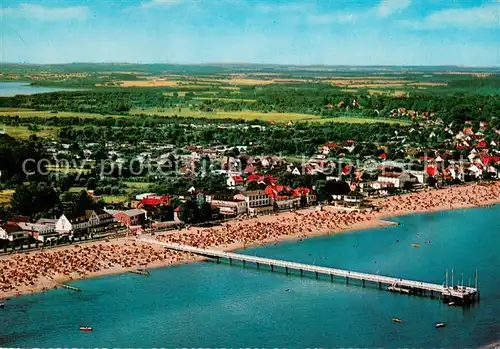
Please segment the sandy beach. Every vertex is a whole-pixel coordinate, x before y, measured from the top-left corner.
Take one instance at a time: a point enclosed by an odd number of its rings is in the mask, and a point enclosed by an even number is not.
[[[500,182],[475,184],[436,190],[432,190],[381,199],[374,201],[381,210],[369,212],[347,212],[328,205],[321,211],[311,208],[303,210],[232,221],[216,227],[208,228],[191,228],[154,235],[157,240],[194,246],[217,248],[227,251],[258,245],[263,245],[291,239],[299,240],[309,237],[394,224],[383,219],[398,215],[490,205],[500,201]],[[17,295],[42,292],[55,287],[67,281],[125,272],[142,268],[154,268],[186,263],[201,259],[201,257],[169,250],[156,246],[147,245],[131,239],[122,238],[107,242],[98,241],[66,246],[59,248],[0,256],[0,300]]]

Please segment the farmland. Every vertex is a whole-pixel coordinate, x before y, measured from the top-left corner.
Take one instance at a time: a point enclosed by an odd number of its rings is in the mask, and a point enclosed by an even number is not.
[[[55,136],[57,132],[57,128],[47,127],[42,127],[35,129],[32,128],[31,130],[29,126],[16,126],[4,125],[0,124],[0,133],[4,132],[12,137],[22,139],[28,139],[31,135],[35,135],[39,137],[48,138]]]

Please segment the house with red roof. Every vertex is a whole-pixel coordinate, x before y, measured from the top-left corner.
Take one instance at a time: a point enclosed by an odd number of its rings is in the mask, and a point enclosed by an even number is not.
[[[242,188],[242,187],[244,183],[244,179],[240,176],[229,176],[226,182],[228,188],[233,189],[240,187]]]
[[[111,214],[115,219],[118,222],[122,225],[128,228],[139,226],[143,225],[145,223],[147,216],[147,211],[142,209],[129,209],[131,210],[120,211],[116,211],[110,210],[106,211]]]
[[[257,182],[263,177],[257,173],[252,173],[254,174],[250,174],[247,178],[247,182],[257,181]]]
[[[319,147],[319,152],[322,153],[323,155],[327,155],[331,152],[329,151],[335,151],[341,148],[342,147],[338,144],[334,142],[328,142]]]
[[[136,207],[141,208],[148,206],[153,207],[157,207],[161,205],[167,205],[170,203],[171,197],[167,196],[148,196],[150,197],[143,198]]]
[[[21,245],[27,242],[29,235],[27,232],[22,229],[19,225],[14,222],[8,222],[0,227],[0,240],[8,241],[15,246]]]
[[[292,190],[292,196],[301,198],[301,203],[303,202],[302,199],[303,198],[306,205],[312,205],[316,203],[317,201],[317,197],[315,193],[312,189],[299,187]]]
[[[293,192],[291,187],[287,186],[277,185],[269,185],[265,188],[264,192],[271,200],[273,205],[279,210],[284,210],[296,208],[300,207],[300,196],[293,196]]]
[[[245,167],[244,171],[245,173],[250,174],[256,173],[257,169],[258,168],[254,165],[249,164]]]
[[[488,147],[486,141],[484,139],[480,139],[482,140],[478,141],[477,146],[477,148],[483,149]]]

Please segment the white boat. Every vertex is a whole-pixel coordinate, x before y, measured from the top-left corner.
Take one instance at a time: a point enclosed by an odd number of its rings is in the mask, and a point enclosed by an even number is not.
[[[436,328],[441,328],[446,326],[446,324],[444,323],[436,323]]]

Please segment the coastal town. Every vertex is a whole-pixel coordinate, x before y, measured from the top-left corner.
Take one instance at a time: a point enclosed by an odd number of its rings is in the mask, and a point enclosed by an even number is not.
[[[500,348],[500,217],[500,71],[499,0],[453,1],[381,0],[337,1],[299,0],[194,0],[62,1],[6,0],[0,7],[0,348],[133,348]]]
[[[328,205],[347,212],[370,212],[381,208],[376,202],[382,198],[407,193],[434,190],[473,182],[498,179],[500,167],[500,131],[489,127],[487,121],[481,121],[475,131],[471,122],[465,122],[464,127],[455,134],[450,127],[446,141],[440,148],[422,149],[413,156],[414,148],[408,147],[403,160],[388,158],[386,148],[395,144],[382,145],[370,155],[361,157],[359,153],[361,146],[351,139],[343,143],[328,142],[318,147],[317,154],[299,161],[291,161],[285,157],[273,156],[252,156],[244,153],[246,147],[215,147],[185,146],[185,155],[175,157],[169,147],[150,146],[150,151],[141,153],[136,159],[141,165],[154,163],[164,165],[167,160],[176,164],[174,171],[156,174],[176,177],[187,189],[183,192],[170,193],[138,192],[126,202],[107,204],[100,201],[99,188],[88,183],[84,194],[99,206],[71,213],[65,212],[58,216],[40,216],[37,211],[31,216],[16,215],[9,217],[0,228],[0,247],[4,252],[49,246],[109,236],[135,234],[176,229],[192,224],[201,225],[314,207],[317,211]],[[110,142],[107,156],[114,166],[120,166],[122,152]],[[58,161],[58,156],[71,153],[55,149],[70,149],[70,144],[55,145],[53,141],[48,150],[53,157],[50,161]],[[215,182],[211,187],[196,187],[196,179]],[[88,144],[83,152],[91,162],[93,144]],[[146,171],[133,178],[137,180],[146,180]],[[396,138],[392,141],[405,145],[405,139]],[[62,174],[72,168],[59,167]],[[154,150],[159,157],[152,158]]]
[[[152,306],[148,299],[165,300],[183,288],[181,299],[201,287],[225,284],[215,297],[225,302],[226,289],[232,289],[220,275],[246,283],[266,269],[288,278],[293,268],[304,279],[293,284],[277,275],[274,281],[255,282],[260,293],[274,282],[273,299],[282,292],[292,301],[310,276],[320,282],[307,287],[312,292],[327,292],[319,305],[333,315],[337,310],[331,297],[346,297],[348,304],[356,299],[339,284],[384,290],[406,300],[387,299],[385,306],[399,304],[392,314],[385,314],[391,324],[403,324],[413,316],[400,312],[414,296],[439,297],[438,307],[475,307],[481,298],[481,309],[488,309],[494,297],[491,281],[480,278],[495,268],[496,215],[500,193],[500,106],[490,93],[497,83],[496,73],[393,71],[368,70],[366,82],[348,71],[336,80],[337,70],[322,71],[320,76],[304,77],[302,72],[293,72],[301,84],[251,69],[222,81],[220,68],[211,68],[214,80],[193,71],[193,76],[169,74],[170,65],[157,72],[141,65],[133,67],[153,76],[107,74],[117,67],[93,66],[98,71],[86,77],[70,74],[50,75],[36,67],[25,67],[27,74],[12,66],[8,79],[30,78],[30,86],[15,81],[2,83],[31,91],[53,87],[51,92],[0,97],[0,297],[3,311],[19,319],[23,317],[14,304],[66,295],[72,306],[95,305],[99,296],[90,293],[87,285],[115,283],[119,286],[105,287],[98,293],[119,300],[117,315]],[[218,261],[229,254],[228,264],[244,266],[243,272],[215,267],[211,282],[191,279],[192,269],[211,276],[212,266],[200,262]],[[81,333],[105,334],[99,319],[71,325]],[[385,81],[381,93],[370,90],[346,91],[344,84],[368,85],[370,80]],[[435,328],[454,329],[449,318],[432,318]],[[403,82],[404,92],[392,90],[394,75]],[[157,84],[169,82],[172,86],[129,86],[153,81]],[[162,275],[189,274],[164,283]],[[151,298],[141,292],[153,287],[157,293]],[[72,91],[58,91],[61,86],[77,87]],[[328,278],[331,283],[327,289],[321,282]],[[272,257],[274,264],[260,264]],[[129,293],[120,292],[128,282]],[[350,320],[356,325],[361,313]],[[117,78],[129,79],[120,86]],[[379,315],[371,319],[381,324]],[[325,81],[323,74],[334,75]],[[294,309],[303,303],[294,301]],[[373,305],[365,303],[359,310]]]
[[[388,158],[387,146],[379,146],[370,156],[358,157],[359,146],[351,139],[343,143],[329,142],[318,147],[316,154],[301,163],[278,156],[251,156],[244,153],[245,147],[216,147],[186,146],[182,158],[165,149],[154,162],[164,159],[180,164],[174,175],[188,189],[171,193],[140,192],[131,196],[129,201],[116,204],[104,204],[96,189],[82,190],[78,195],[85,197],[88,206],[78,212],[73,209],[58,216],[10,216],[0,227],[0,238],[3,254],[0,258],[7,265],[0,272],[2,298],[24,293],[43,291],[58,286],[68,280],[188,262],[200,259],[192,255],[144,245],[133,240],[136,236],[150,235],[162,242],[177,243],[198,247],[213,247],[230,250],[268,243],[276,243],[284,239],[301,239],[320,234],[327,234],[389,224],[382,218],[409,213],[489,205],[498,201],[500,194],[499,169],[500,165],[499,131],[488,126],[487,122],[480,122],[477,130],[467,121],[455,134],[450,127],[447,140],[441,148],[423,149],[410,158],[410,148],[403,160]],[[119,163],[120,152],[111,144],[106,157]],[[195,186],[202,179],[215,189]],[[143,161],[152,156],[152,151],[140,154]],[[58,146],[51,142],[51,148],[70,149],[69,145]],[[90,161],[92,151],[84,150]],[[52,152],[55,161],[60,152]],[[405,142],[397,137],[393,142]],[[144,180],[142,172],[137,178]]]
[[[491,205],[498,202],[500,195],[500,181],[481,184],[472,184],[439,190],[426,191],[385,198],[376,201],[380,211],[347,211],[334,206],[326,206],[320,211],[311,208],[298,211],[267,215],[256,218],[237,219],[214,227],[187,227],[182,229],[154,234],[154,238],[162,242],[179,243],[197,247],[216,247],[227,251],[249,247],[258,244],[276,243],[288,239],[296,239],[300,241],[308,237],[387,225],[384,219],[395,215]],[[44,291],[56,287],[69,280],[183,263],[199,260],[197,256],[142,244],[125,236],[101,241],[86,241],[51,249],[41,249],[28,253],[15,253],[0,257],[5,262],[4,267],[0,272],[2,299],[21,294]]]

